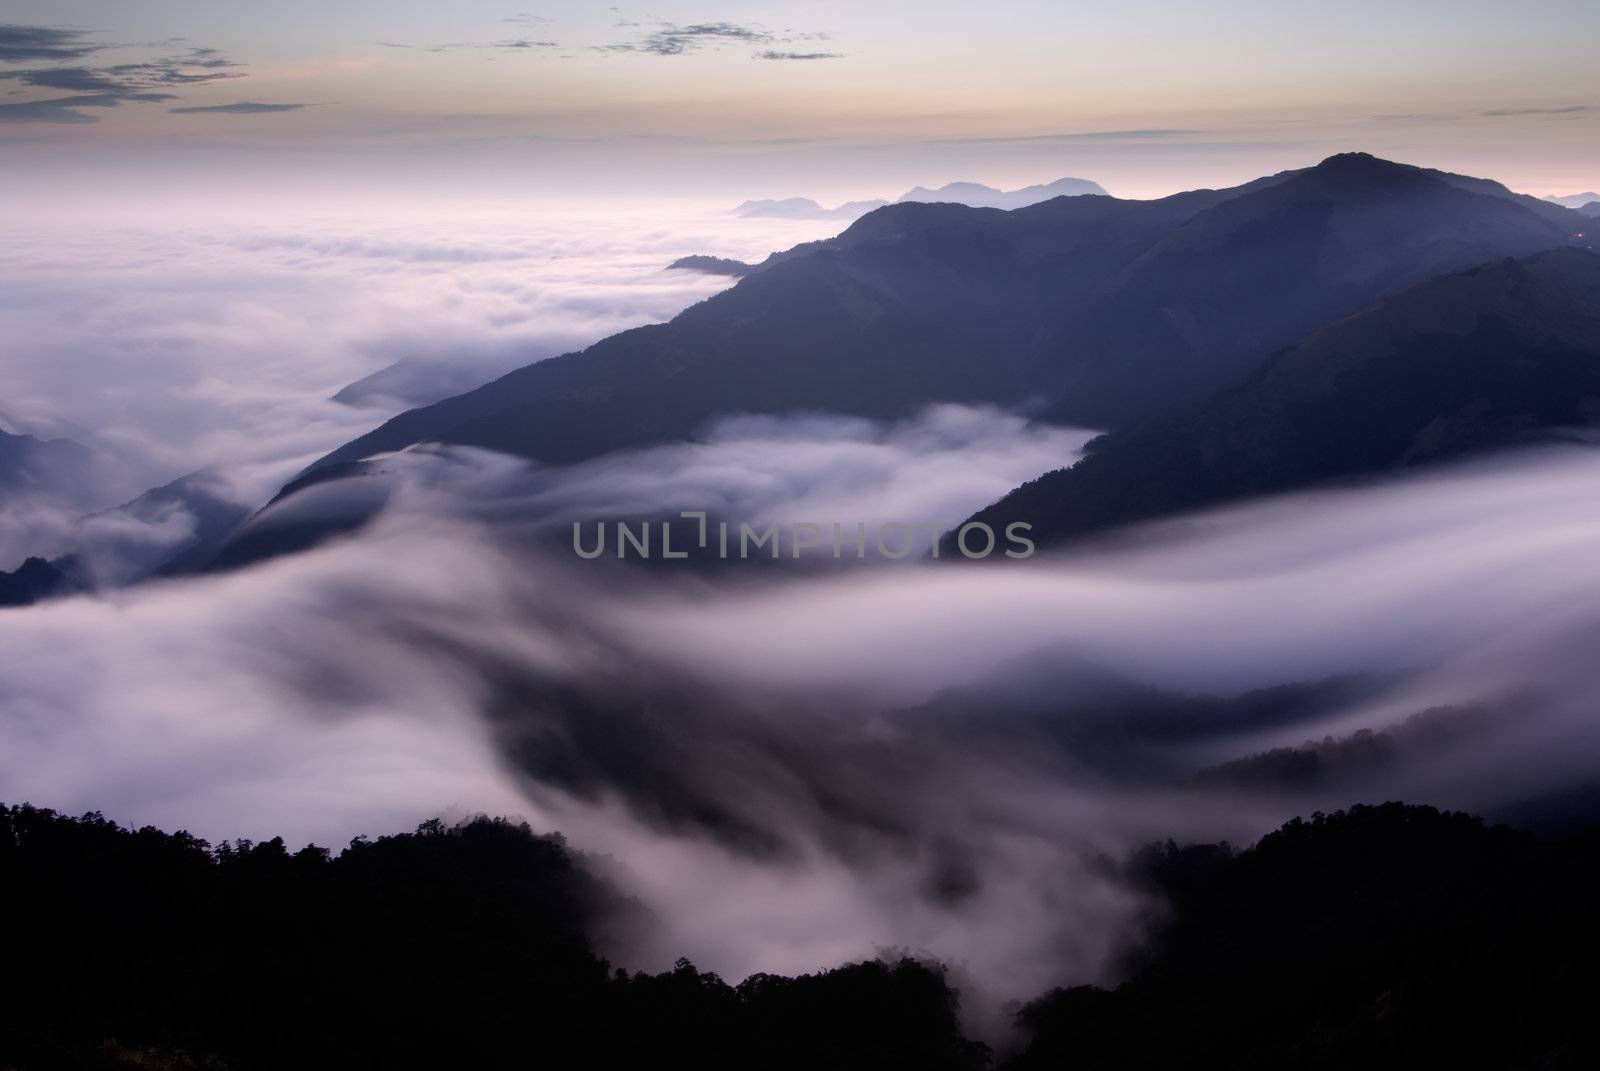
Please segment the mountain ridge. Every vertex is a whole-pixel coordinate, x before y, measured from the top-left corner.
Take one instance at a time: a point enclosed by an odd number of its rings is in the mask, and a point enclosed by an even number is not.
[[[993,525],[1028,520],[1039,545],[1062,542],[1121,526],[1268,494],[1401,470],[1508,446],[1565,436],[1562,429],[1600,423],[1600,254],[1564,247],[1431,279],[1316,333],[1274,357],[1247,381],[1193,413],[1123,435],[1114,434],[1077,464],[1031,480],[972,518]]]
[[[916,201],[887,206],[857,220],[837,236],[772,255],[761,270],[666,322],[620,333],[583,350],[526,366],[470,392],[408,411],[323,457],[295,479],[300,487],[336,476],[364,457],[430,441],[473,446],[560,465],[618,450],[692,439],[709,421],[727,414],[825,411],[893,420],[938,401],[1013,406],[1033,401],[1043,420],[1128,429],[1200,402],[1239,381],[1285,346],[1431,274],[1572,244],[1585,218],[1554,205],[1532,209],[1498,183],[1436,174],[1362,154],[1341,154],[1310,168],[1280,172],[1231,189],[1193,191],[1148,201],[1063,196],[1012,212]]]
[[[1083,179],[1064,177],[1052,182],[1032,185],[1009,191],[971,181],[953,181],[937,189],[917,186],[892,201],[878,199],[848,201],[829,209],[812,199],[803,197],[748,200],[733,209],[733,214],[746,218],[831,219],[853,220],[892,203],[926,202],[963,204],[972,207],[1021,208],[1060,196],[1109,195],[1099,184]]]

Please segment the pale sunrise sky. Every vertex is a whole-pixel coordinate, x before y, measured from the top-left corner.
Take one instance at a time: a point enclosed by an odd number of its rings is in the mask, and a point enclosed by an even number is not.
[[[94,195],[115,175],[119,190],[364,189],[548,196],[894,196],[909,186],[967,179],[1010,187],[1073,174],[1130,197],[1229,184],[1352,149],[1499,179],[1525,192],[1565,194],[1600,187],[1600,4],[1578,0],[1527,3],[1431,2],[1264,3],[882,2],[621,4],[464,0],[447,3],[283,0],[271,4],[166,0],[0,0],[0,192]]]

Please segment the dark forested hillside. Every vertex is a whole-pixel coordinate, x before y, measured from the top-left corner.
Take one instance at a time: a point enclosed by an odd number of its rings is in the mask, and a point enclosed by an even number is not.
[[[688,964],[658,976],[617,973],[592,950],[598,934],[641,923],[639,909],[593,876],[559,838],[535,836],[525,826],[482,819],[454,828],[430,822],[411,834],[356,841],[336,856],[314,846],[292,852],[279,840],[209,846],[186,834],[123,829],[97,815],[74,819],[25,806],[0,808],[0,913],[6,958],[0,976],[0,1067],[31,1071],[56,1068],[633,1068],[653,1066],[724,1068],[962,1069],[983,1066],[986,1052],[960,1036],[955,995],[938,969],[914,962],[866,963],[799,978],[756,976],[735,987]]]
[[[1112,991],[1088,987],[1057,991],[1027,1006],[1020,1017],[1032,1040],[1012,1066],[1018,1071],[1047,1068],[1116,1069],[1258,1068],[1333,1069],[1423,1068],[1486,1069],[1594,1067],[1600,1051],[1590,1020],[1600,989],[1593,972],[1600,931],[1591,906],[1600,890],[1600,853],[1593,839],[1551,844],[1459,814],[1391,804],[1294,821],[1242,854],[1221,846],[1152,848],[1134,868],[1168,907],[1151,921],[1151,940],[1129,956],[1129,981]]]
[[[6,969],[0,973],[0,1066],[11,1068],[518,1068],[975,1069],[991,1065],[988,1049],[962,1036],[956,994],[938,967],[908,960],[864,963],[797,978],[757,975],[734,987],[683,962],[663,975],[623,974],[596,956],[594,938],[650,922],[561,841],[502,820],[479,819],[454,828],[432,821],[411,834],[356,841],[338,855],[313,847],[291,852],[280,840],[210,846],[186,834],[123,829],[95,814],[77,820],[21,805],[0,808],[0,916],[5,927]],[[1155,845],[1128,861],[1125,878],[1152,898],[1142,937],[1127,945],[1119,988],[1056,990],[1021,1009],[1019,1050],[999,1062],[1009,1068],[1590,1068],[1600,1046],[1586,1025],[1600,989],[1592,970],[1600,935],[1591,907],[1600,887],[1600,844],[1593,839],[1544,841],[1462,815],[1392,804],[1292,822],[1243,853],[1224,845]]]

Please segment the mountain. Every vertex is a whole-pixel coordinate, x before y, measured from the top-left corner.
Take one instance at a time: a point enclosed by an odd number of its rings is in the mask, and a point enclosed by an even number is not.
[[[757,270],[757,266],[737,260],[697,254],[678,258],[667,266],[668,270],[689,270],[704,274],[743,277]]]
[[[1080,311],[1067,315],[1042,346],[1033,380],[1042,394],[1059,400],[1044,416],[1064,423],[1113,428],[1197,404],[1258,367],[1271,353],[1340,318],[1425,279],[1508,256],[1520,257],[1558,246],[1589,241],[1578,237],[1586,222],[1571,211],[1515,195],[1498,184],[1452,176],[1349,152],[1223,203],[1184,222],[1098,285]]]
[[[82,445],[67,439],[38,439],[31,435],[16,435],[0,430],[0,507],[16,507],[26,502],[41,501],[60,502],[71,507],[78,504],[94,459],[92,451]]]
[[[625,971],[601,957],[661,930],[640,904],[604,875],[603,862],[508,819],[430,820],[412,833],[356,839],[342,850],[288,847],[282,838],[207,843],[189,833],[123,828],[96,812],[74,819],[32,806],[0,804],[0,902],[14,921],[6,934],[7,970],[0,973],[0,1067],[36,1069],[284,1069],[311,1071],[543,1068],[600,1071],[677,1066],[706,1071],[988,1071],[988,1051],[961,1034],[960,995],[942,965],[885,951],[883,958],[792,977],[759,973],[736,985],[681,960],[660,975]]]
[[[746,201],[733,210],[735,215],[750,218],[823,219],[853,220],[889,203],[881,200],[867,200],[846,202],[831,209],[825,208],[814,200],[798,197],[777,200],[769,199]]]
[[[1128,869],[1151,899],[1140,941],[1125,951],[1116,987],[1075,986],[1025,1005],[1017,1018],[1028,1037],[1024,1051],[1000,1066],[1006,1071],[1044,1071],[1067,1067],[1124,1071],[1218,1068],[1373,1069],[1385,1068],[1570,1069],[1596,1066],[1600,1048],[1588,1024],[1595,991],[1592,968],[1600,937],[1591,906],[1600,876],[1594,836],[1551,842],[1460,814],[1388,802],[1294,820],[1242,852],[1229,845],[1155,845],[1141,853]]]
[[[190,525],[189,533],[179,544],[160,544],[152,548],[126,547],[117,555],[131,577],[180,575],[196,570],[210,561],[229,537],[249,519],[252,509],[239,501],[220,475],[209,470],[200,470],[148,491],[131,501],[96,517],[127,517],[148,526],[159,526],[175,516],[186,518]]]
[[[918,186],[899,197],[896,202],[949,203],[1008,210],[1025,207],[1061,196],[1107,195],[1105,190],[1094,182],[1075,178],[1062,178],[1054,182],[1007,191],[974,182],[952,182],[936,190]],[[891,203],[883,200],[850,201],[829,210],[811,199],[795,197],[779,200],[749,200],[734,208],[734,214],[750,218],[823,219],[853,220]]]
[[[419,357],[404,358],[348,384],[330,396],[330,401],[357,408],[369,407],[393,409],[427,405],[464,392],[525,364],[536,355],[524,350],[514,354],[504,353],[475,354],[471,359],[443,359]]]
[[[1210,397],[1308,333],[1432,275],[1572,243],[1583,218],[1553,205],[1534,212],[1510,194],[1467,190],[1420,169],[1350,154],[1226,191],[1201,190],[1150,201],[1068,196],[1011,212],[909,202],[876,210],[833,238],[769,258],[769,266],[665,323],[622,332],[583,351],[532,364],[465,394],[402,414],[316,463],[333,466],[428,440],[476,446],[551,463],[575,462],[615,450],[690,438],[712,418],[730,413],[823,410],[870,417],[899,417],[930,401],[1011,404],[1043,399],[1047,418],[1090,426],[1127,427]]]
[[[1548,196],[1543,199],[1548,202],[1572,209],[1582,209],[1586,206],[1595,203],[1600,203],[1600,193],[1590,192],[1564,196]]]
[[[1052,472],[1019,488],[973,518],[997,526],[1021,519],[1034,525],[1033,539],[1043,544],[1114,526],[1254,496],[1407,468],[1480,451],[1559,436],[1600,419],[1600,254],[1564,247],[1429,280],[1325,329],[1277,356],[1247,381],[1194,413],[1108,440],[1072,468]]]
[[[51,562],[39,557],[29,557],[13,572],[0,572],[0,608],[28,606],[53,596],[76,590],[77,585],[72,576],[72,563],[69,558]]]
[[[1183,220],[1235,194],[1230,191],[1201,191],[1155,202],[1066,197],[1010,213],[955,205],[909,203],[887,207],[863,217],[838,237],[772,258],[760,271],[665,323],[625,331],[582,351],[530,365],[466,394],[403,414],[322,459],[317,466],[338,465],[426,440],[473,445],[552,463],[574,462],[615,450],[690,438],[709,420],[727,413],[823,410],[873,417],[897,417],[936,400],[1020,402],[1032,389],[1022,378],[1039,326],[1099,278],[1114,271]]]
[[[1582,214],[1592,217],[1600,217],[1600,199],[1582,206],[1579,210]]]
[[[970,182],[952,182],[936,190],[919,186],[902,195],[897,203],[918,202],[958,203],[973,207],[988,207],[1008,210],[1030,206],[1056,197],[1089,195],[1108,196],[1107,192],[1095,182],[1074,178],[1063,178],[1048,184],[1035,185],[1011,191],[1003,191],[986,185]]]

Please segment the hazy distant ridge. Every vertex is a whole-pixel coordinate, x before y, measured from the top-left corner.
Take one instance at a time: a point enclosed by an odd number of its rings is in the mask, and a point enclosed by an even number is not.
[[[894,203],[917,202],[957,203],[973,207],[1012,209],[1026,207],[1060,196],[1109,195],[1102,187],[1092,181],[1068,177],[1046,184],[1037,184],[1009,191],[974,182],[956,181],[936,189],[918,186],[901,195]],[[828,219],[855,219],[892,202],[881,200],[850,201],[830,209],[809,198],[794,197],[780,200],[748,200],[733,210],[736,215],[754,218]]]

